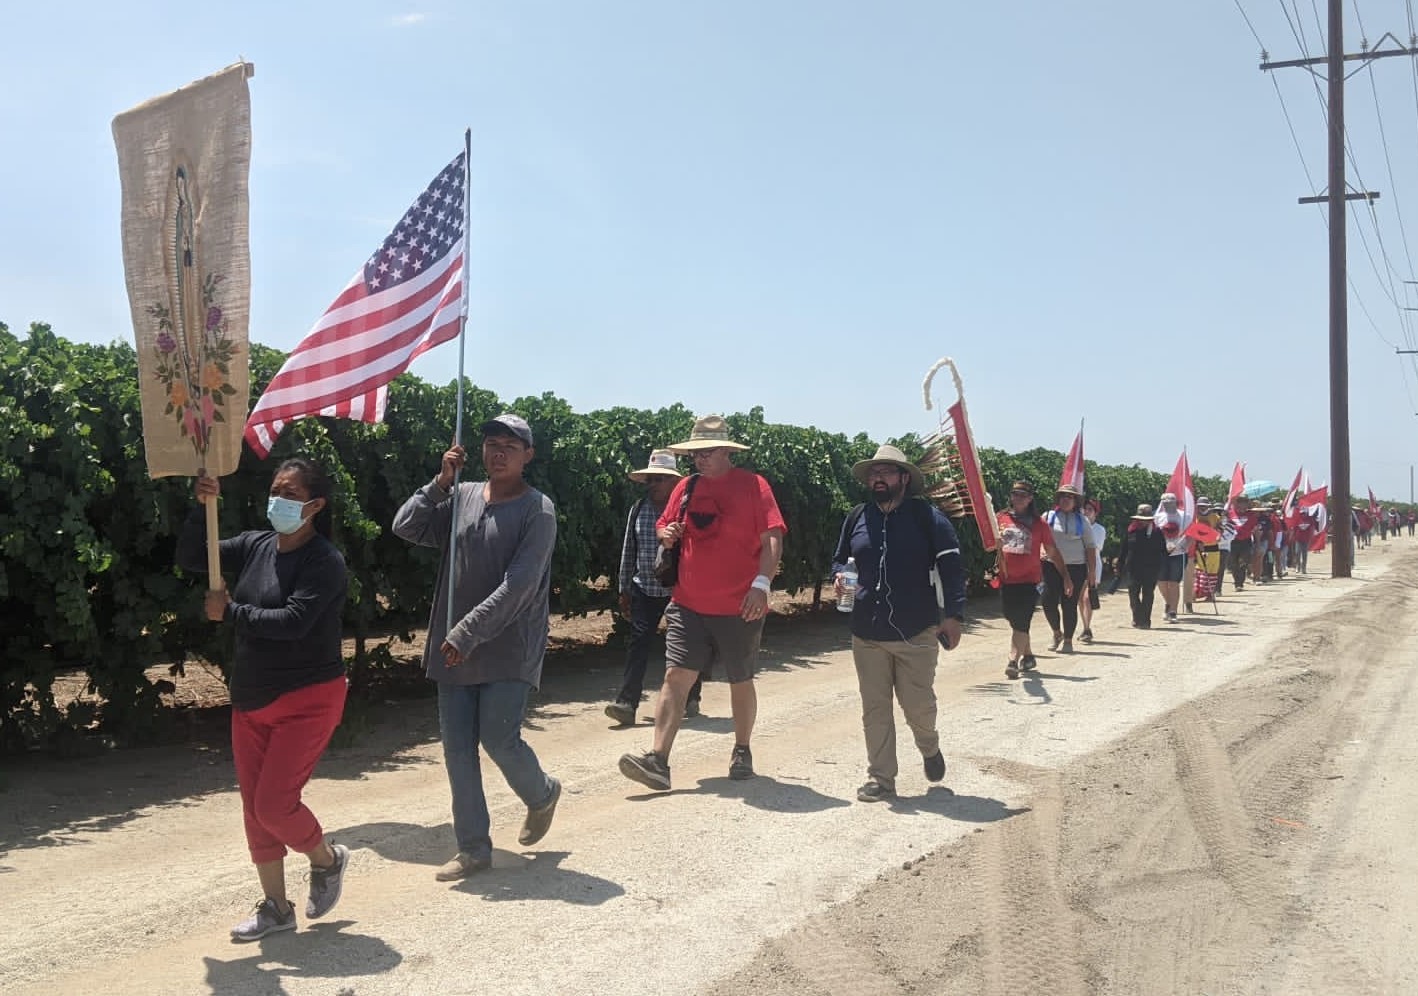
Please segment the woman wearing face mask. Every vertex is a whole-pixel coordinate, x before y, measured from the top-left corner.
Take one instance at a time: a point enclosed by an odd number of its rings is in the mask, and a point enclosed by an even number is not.
[[[342,715],[347,688],[341,645],[341,615],[347,588],[345,563],[330,539],[330,482],[311,462],[298,458],[281,463],[270,486],[267,514],[272,530],[249,531],[220,542],[222,573],[236,576],[233,589],[206,592],[207,618],[233,626],[236,646],[230,669],[233,756],[242,799],[247,845],[265,895],[250,917],[231,929],[233,940],[248,941],[296,927],[295,911],[286,894],[283,858],[289,849],[305,855],[310,863],[310,888],[305,914],[312,919],[328,913],[339,899],[349,855],[344,846],[327,842],[318,820],[301,801],[301,794]],[[177,562],[184,571],[207,573],[204,511],[199,506],[188,519],[178,543]],[[216,500],[218,480],[202,476],[195,487],[199,501]]]

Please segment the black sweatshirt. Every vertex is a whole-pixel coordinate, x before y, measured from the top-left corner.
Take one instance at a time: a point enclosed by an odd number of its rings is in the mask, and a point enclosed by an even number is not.
[[[341,617],[348,587],[344,559],[331,542],[318,534],[295,551],[277,552],[277,532],[249,531],[219,542],[222,572],[237,575],[225,619],[235,625],[235,653],[229,676],[232,706],[241,710],[255,710],[268,705],[284,693],[341,677],[344,673],[341,639]],[[200,506],[188,517],[178,541],[176,562],[185,571],[207,574],[205,510]]]

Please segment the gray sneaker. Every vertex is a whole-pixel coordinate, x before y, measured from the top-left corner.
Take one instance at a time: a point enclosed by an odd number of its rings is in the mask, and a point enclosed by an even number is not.
[[[617,700],[607,704],[604,710],[606,716],[615,720],[621,725],[626,726],[636,725],[637,719],[637,711],[635,706],[627,702]]]
[[[332,910],[341,897],[343,876],[348,865],[349,851],[344,845],[332,844],[331,849],[334,855],[334,862],[327,868],[311,867],[308,900],[306,910],[307,917],[313,919],[321,917]]]
[[[687,699],[684,715],[684,719],[698,718],[701,714],[701,705],[699,699]]]
[[[530,846],[541,840],[550,828],[561,792],[561,783],[556,778],[549,778],[551,785],[551,795],[547,802],[536,808],[528,808],[523,827],[519,834],[518,841],[523,846]]]
[[[894,790],[883,785],[874,779],[868,781],[857,790],[857,797],[859,801],[868,802],[876,802],[885,801],[895,798],[896,794]]]
[[[255,941],[272,933],[297,929],[297,923],[293,904],[283,916],[278,910],[275,901],[268,897],[257,903],[251,916],[231,929],[230,934],[234,942],[248,942]]]
[[[619,771],[628,778],[655,790],[668,791],[671,786],[669,765],[652,751],[641,755],[631,754],[623,755],[619,762]]]

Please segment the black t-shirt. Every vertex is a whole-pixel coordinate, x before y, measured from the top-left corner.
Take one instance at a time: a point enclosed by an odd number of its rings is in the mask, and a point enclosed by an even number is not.
[[[340,552],[326,538],[317,535],[299,548],[285,553],[277,551],[277,532],[249,531],[220,542],[222,572],[236,575],[226,619],[235,626],[235,652],[229,678],[232,706],[242,710],[256,710],[269,704],[284,693],[341,677],[344,673],[341,616],[347,590],[346,567]],[[178,544],[178,564],[185,570],[206,573],[205,513],[200,507],[188,518]]]

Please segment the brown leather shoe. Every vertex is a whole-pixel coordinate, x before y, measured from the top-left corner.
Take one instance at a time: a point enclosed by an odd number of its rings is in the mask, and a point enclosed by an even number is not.
[[[456,881],[475,873],[490,868],[492,863],[490,857],[479,857],[467,852],[458,852],[455,856],[437,870],[435,877],[440,882]]]
[[[561,783],[556,778],[550,778],[552,792],[549,801],[539,807],[528,809],[526,818],[518,839],[521,846],[530,846],[541,840],[550,828],[561,792]]]

